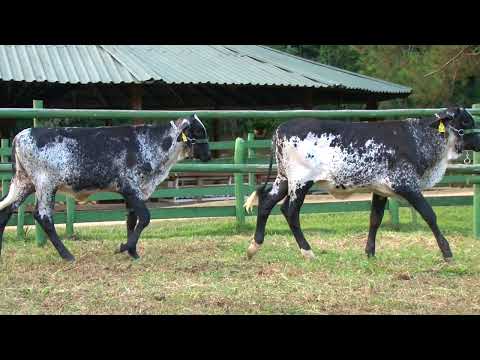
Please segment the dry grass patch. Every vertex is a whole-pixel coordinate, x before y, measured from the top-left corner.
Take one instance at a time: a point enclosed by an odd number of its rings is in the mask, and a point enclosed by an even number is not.
[[[26,243],[15,241],[13,232],[8,233],[0,266],[0,314],[480,314],[480,243],[471,237],[471,209],[467,207],[438,209],[438,217],[454,251],[455,261],[450,264],[444,263],[431,232],[422,224],[413,227],[405,220],[400,232],[390,229],[388,218],[378,234],[377,258],[368,260],[363,252],[368,227],[368,213],[306,215],[302,217],[305,233],[318,257],[313,261],[304,261],[283,217],[277,216],[270,218],[265,244],[253,260],[249,261],[244,256],[254,227],[254,219],[249,219],[246,229],[237,231],[233,219],[172,221],[153,225],[147,229],[139,244],[140,261],[133,261],[124,254],[113,254],[120,242],[125,239],[125,227],[77,229],[77,241],[65,241],[78,260],[72,264],[63,263],[50,244],[40,249],[32,242],[33,233]],[[402,213],[402,219],[409,219],[408,214]]]

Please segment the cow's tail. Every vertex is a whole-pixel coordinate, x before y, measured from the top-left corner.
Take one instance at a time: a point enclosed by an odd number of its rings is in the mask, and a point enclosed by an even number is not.
[[[3,196],[0,200],[0,211],[4,209],[10,205],[15,201],[17,195],[14,190],[13,192],[12,189],[12,184],[8,192],[8,193]],[[12,161],[12,170],[13,178],[12,176],[11,184],[13,183],[14,179],[16,175],[17,166],[16,162],[16,150],[15,137],[12,143],[11,163]]]
[[[249,196],[244,204],[245,209],[250,214],[252,210],[255,202],[258,197],[262,195],[265,191],[270,177],[272,172],[273,162],[273,158],[275,154],[276,144],[276,135],[274,135],[272,141],[272,146],[271,150],[269,168],[267,176],[265,180],[264,184],[259,187]]]

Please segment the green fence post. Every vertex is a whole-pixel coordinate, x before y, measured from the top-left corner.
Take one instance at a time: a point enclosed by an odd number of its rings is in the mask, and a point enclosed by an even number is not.
[[[245,211],[243,206],[244,200],[244,183],[243,185],[244,173],[235,173],[234,177],[235,185],[235,201],[236,213],[237,225],[241,226],[245,224]],[[245,146],[245,141],[241,138],[237,138],[235,142],[234,161],[235,164],[245,164],[246,157]]]
[[[256,174],[254,173],[248,173],[248,185],[254,189],[256,184]],[[254,159],[255,157],[255,149],[251,148],[248,148],[248,159]],[[255,133],[248,133],[248,137],[247,138],[248,142],[253,142],[255,137],[254,134]]]
[[[25,240],[25,233],[24,229],[25,219],[25,204],[23,204],[19,206],[17,214],[17,239],[21,240]]]
[[[39,223],[35,220],[35,235],[36,241],[38,246],[44,246],[46,243],[46,235]],[[33,100],[33,108],[43,108],[43,101],[41,100]],[[38,118],[33,118],[33,127],[41,127],[41,123]],[[35,207],[37,202],[35,199]]]
[[[412,221],[412,225],[415,226],[418,224],[417,219],[417,212],[414,208],[410,206],[411,216]]]
[[[391,196],[388,201],[389,210],[391,218],[391,223],[394,229],[398,229],[400,224],[399,211],[399,204],[398,200],[394,199]]]
[[[2,196],[4,196],[8,193],[9,189],[9,183],[11,183],[7,180],[5,179],[3,180],[2,181]],[[1,139],[0,145],[2,149],[7,149],[9,146],[9,140],[7,139]],[[3,163],[8,163],[8,156],[6,155],[1,155],[0,161]]]
[[[66,233],[67,237],[72,238],[74,235],[75,210],[75,206],[76,206],[74,198],[68,195],[66,195],[66,210],[67,214],[66,229]]]
[[[475,239],[480,239],[480,185],[474,183],[473,187],[474,191],[473,198],[473,234]],[[473,164],[476,165],[480,164],[480,156],[477,152],[473,152]],[[471,108],[480,108],[480,104],[474,104]],[[474,119],[478,121],[480,118],[479,116],[474,116]]]

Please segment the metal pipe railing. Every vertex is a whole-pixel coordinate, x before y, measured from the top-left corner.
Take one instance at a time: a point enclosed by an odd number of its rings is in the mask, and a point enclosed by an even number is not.
[[[282,119],[303,117],[318,118],[333,118],[337,119],[356,118],[388,118],[418,116],[429,116],[441,111],[446,108],[419,109],[399,109],[377,110],[283,110],[279,111],[247,110],[135,110],[116,110],[94,109],[68,109],[0,108],[0,118],[31,119],[35,118],[39,119],[54,118],[97,119],[128,119],[170,120],[181,117],[186,117],[195,112],[201,119],[239,119],[243,118],[258,119]],[[480,109],[469,108],[468,111],[473,115],[480,115]]]
[[[217,172],[238,173],[251,173],[268,171],[269,165],[267,164],[241,164],[237,163],[225,164],[212,164],[197,162],[199,163],[194,162],[190,163],[178,163],[173,166],[171,170],[172,173],[181,172],[198,172],[213,173]],[[480,174],[480,165],[470,165],[452,164],[447,167],[447,174],[453,174],[476,175]],[[0,163],[0,172],[12,172],[12,165],[9,163]],[[275,164],[272,167],[272,171],[275,172],[277,168]]]

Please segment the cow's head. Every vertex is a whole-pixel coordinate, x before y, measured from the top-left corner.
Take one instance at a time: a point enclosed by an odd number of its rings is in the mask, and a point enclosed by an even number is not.
[[[475,122],[471,114],[463,108],[459,107],[451,107],[435,115],[439,122],[439,129],[442,125],[445,126],[445,131],[450,134],[454,134],[458,141],[457,142],[456,147],[459,152],[466,150],[480,151],[480,129],[475,126]]]
[[[194,114],[189,117],[182,120],[180,127],[181,132],[177,140],[184,142],[188,148],[189,156],[200,160],[205,162],[211,160],[211,154],[209,149],[208,136],[207,131],[205,127],[196,114]]]

